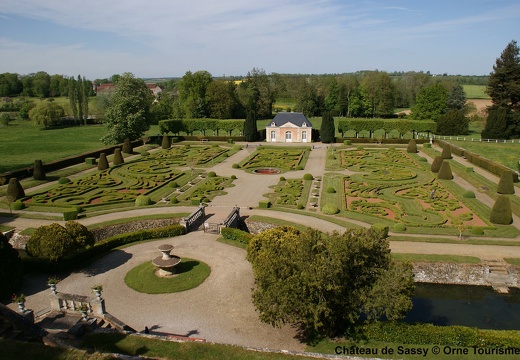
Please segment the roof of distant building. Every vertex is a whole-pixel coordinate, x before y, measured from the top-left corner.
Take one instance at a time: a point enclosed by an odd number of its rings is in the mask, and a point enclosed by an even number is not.
[[[275,126],[279,126],[283,125],[287,123],[291,123],[297,126],[302,127],[305,122],[305,127],[312,127],[311,122],[307,119],[303,113],[284,112],[280,112],[272,119],[271,125],[274,123]]]

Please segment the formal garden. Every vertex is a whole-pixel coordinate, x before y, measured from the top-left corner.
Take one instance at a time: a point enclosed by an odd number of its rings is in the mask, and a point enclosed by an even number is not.
[[[303,170],[309,155],[310,147],[280,147],[260,146],[252,155],[234,167],[243,169],[247,171],[253,171],[257,169],[268,168],[273,168],[281,170],[279,171]]]

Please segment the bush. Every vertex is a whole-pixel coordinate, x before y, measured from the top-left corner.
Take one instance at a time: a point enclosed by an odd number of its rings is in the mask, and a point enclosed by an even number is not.
[[[124,163],[124,160],[121,151],[121,149],[117,148],[115,149],[114,150],[113,161],[113,165],[119,165]]]
[[[304,167],[300,165],[296,166],[295,170],[304,170]]]
[[[198,197],[195,197],[190,199],[191,203],[191,205],[195,205],[195,206],[199,205],[202,201],[202,199]]]
[[[125,139],[122,148],[122,152],[126,154],[132,154],[133,152],[132,144],[131,143],[129,139]]]
[[[145,195],[138,195],[135,201],[135,206],[145,206],[152,205],[153,203],[149,196]]]
[[[466,198],[475,198],[476,196],[474,192],[468,190],[463,193],[463,197]]]
[[[142,156],[148,156],[151,154],[147,151],[141,151],[140,154]]]
[[[436,133],[440,135],[460,135],[469,133],[469,125],[470,121],[469,117],[465,116],[463,111],[454,109],[449,111],[441,116],[437,121],[437,128]]]
[[[170,188],[178,188],[179,186],[179,184],[175,181],[170,182],[168,185]]]
[[[233,180],[237,179],[236,175],[231,175],[230,179],[231,178]]]
[[[18,200],[18,201],[13,202],[11,205],[12,210],[21,210],[25,208],[25,204],[21,201]]]
[[[313,180],[314,178],[312,174],[307,173],[307,175],[306,173],[303,177],[304,180]]]
[[[96,163],[96,158],[92,157],[88,157],[86,158],[85,159],[85,163],[88,165],[96,165],[97,161]]]
[[[418,160],[420,162],[427,162],[427,159],[424,157],[419,157]]]
[[[210,171],[208,174],[208,176],[209,178],[216,177],[216,173],[214,171]]]
[[[322,208],[322,212],[325,214],[329,215],[333,215],[339,213],[340,211],[336,205],[329,203],[327,204],[325,204]]]
[[[389,226],[384,224],[376,223],[372,225],[371,228],[379,231],[383,231],[385,235],[385,238],[388,237],[389,230]]]
[[[169,136],[165,133],[163,136],[162,141],[162,149],[169,149],[171,146],[171,141]]]
[[[332,186],[328,187],[327,186],[326,193],[336,193],[336,189],[335,191],[334,187],[330,187]]]
[[[298,204],[297,207],[297,209],[301,209],[299,210],[304,209],[304,205],[300,204]]]
[[[235,162],[232,166],[233,169],[237,169],[240,168],[240,165],[236,163]]]
[[[415,139],[411,139],[409,143],[408,144],[407,149],[407,153],[417,153],[417,145]]]
[[[471,229],[471,233],[474,235],[484,235],[484,230],[480,227],[472,227]]]
[[[98,166],[98,170],[104,170],[109,168],[108,159],[107,161],[106,154],[104,153],[100,153],[99,155]]]
[[[19,199],[25,197],[25,193],[23,188],[19,182],[16,178],[10,178],[8,186],[6,192],[6,197],[8,201],[14,202],[14,201]]]
[[[443,148],[441,153],[441,157],[444,159],[452,159],[451,148],[448,144],[445,144]]]
[[[65,177],[61,177],[60,179],[59,177],[58,184],[66,184],[71,182],[71,180],[69,178]]]
[[[445,180],[452,180],[453,178],[453,176],[450,165],[449,164],[447,161],[443,161],[439,170],[438,175],[438,179]]]
[[[497,187],[497,193],[500,194],[515,194],[515,192],[513,180],[513,173],[510,171],[504,171],[501,176]]]
[[[433,161],[431,165],[431,172],[436,173],[438,173],[443,162],[443,158],[440,156],[436,156]]]
[[[490,222],[494,224],[508,225],[513,222],[512,216],[512,212],[509,197],[505,195],[499,195],[491,211],[490,218]]]
[[[406,226],[402,223],[395,223],[393,227],[393,231],[397,232],[401,232],[406,230]]]
[[[286,181],[286,178],[282,176],[281,176],[279,180],[282,181]]]
[[[248,244],[253,235],[247,232],[237,229],[224,227],[226,228],[221,228],[221,234],[224,239],[235,241],[244,244]]]
[[[44,171],[44,166],[43,168],[42,160],[35,160],[33,171],[33,176],[34,180],[46,180],[46,175]]]
[[[270,208],[272,204],[271,203],[269,200],[261,200],[263,201],[259,201],[259,208],[265,208],[263,209]]]
[[[179,201],[177,197],[173,197],[170,199],[170,203],[172,204],[176,204],[180,202]]]
[[[93,234],[88,230],[86,226],[74,221],[67,221],[65,224],[65,229],[71,236],[75,241],[76,244],[80,247],[85,247],[94,245],[95,241]]]
[[[69,210],[71,211],[67,211],[63,212],[63,217],[64,221],[75,220],[77,219],[78,212],[75,210]]]

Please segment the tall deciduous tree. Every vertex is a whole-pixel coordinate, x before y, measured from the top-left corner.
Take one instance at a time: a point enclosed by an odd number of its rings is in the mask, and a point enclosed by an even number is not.
[[[335,129],[334,120],[330,112],[326,111],[324,111],[322,117],[322,122],[320,130],[321,143],[334,143],[335,141]]]
[[[114,143],[121,143],[127,138],[132,140],[140,138],[149,129],[150,109],[153,100],[153,96],[145,83],[142,79],[135,78],[133,74],[129,73],[124,73],[117,82],[111,99],[112,103],[107,109],[105,115],[105,123],[107,126],[107,132],[102,141],[107,144]]]
[[[63,107],[59,105],[52,101],[43,101],[35,107],[29,111],[29,118],[36,125],[47,127],[51,126],[53,120],[59,119],[64,116],[64,111]],[[53,100],[52,98],[48,100]]]
[[[386,115],[393,113],[395,107],[396,91],[395,87],[388,73],[379,71],[370,71],[363,78],[361,85],[366,98],[369,102],[370,106],[369,112],[371,117]]]
[[[322,335],[333,336],[343,334],[348,327],[358,322],[363,313],[370,319],[377,319],[384,315],[389,319],[395,319],[404,315],[412,306],[410,297],[413,290],[413,275],[409,264],[397,265],[391,261],[389,245],[384,231],[373,229],[349,229],[343,234],[335,233],[325,234],[315,230],[300,231],[291,227],[282,227],[265,231],[253,238],[249,243],[247,257],[252,264],[255,280],[255,287],[253,293],[253,302],[260,314],[260,320],[277,327],[287,323],[297,326],[303,336]]]
[[[421,120],[423,119],[437,121],[441,115],[445,114],[448,108],[447,101],[449,93],[445,86],[440,83],[436,83],[436,84],[426,87],[420,90],[417,96],[416,102],[412,109],[412,118]]]

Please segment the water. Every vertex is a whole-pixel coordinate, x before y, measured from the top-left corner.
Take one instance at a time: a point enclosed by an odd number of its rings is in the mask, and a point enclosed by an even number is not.
[[[437,325],[460,325],[485,329],[510,330],[520,330],[520,289],[510,288],[510,294],[499,294],[490,287],[476,286],[431,284],[417,283],[413,299],[414,307],[404,320],[411,323],[415,322],[430,323]]]

